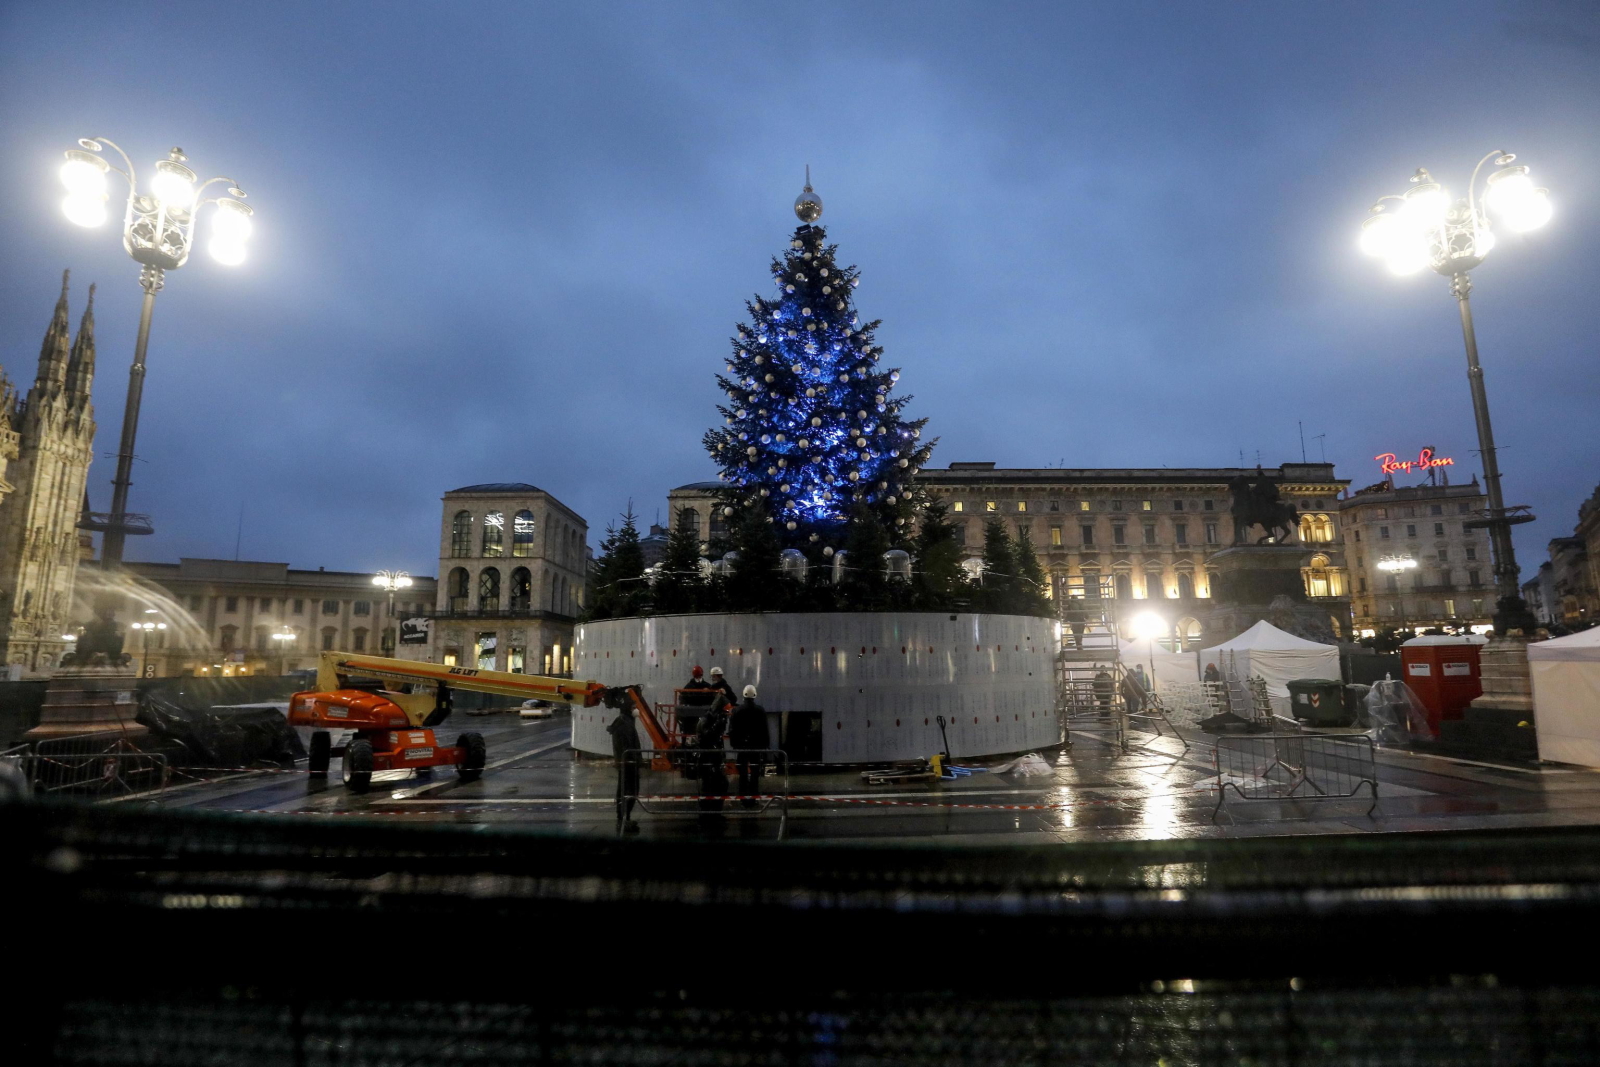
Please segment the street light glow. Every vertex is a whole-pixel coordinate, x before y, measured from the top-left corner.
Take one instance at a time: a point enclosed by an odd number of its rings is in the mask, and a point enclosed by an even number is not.
[[[1148,611],[1137,616],[1132,620],[1134,633],[1139,638],[1152,641],[1166,633],[1168,628],[1166,621],[1156,613]]]
[[[62,200],[63,214],[74,224],[88,228],[92,228],[104,224],[108,216],[104,194],[96,196],[85,194],[70,194]]]
[[[1377,564],[1378,569],[1388,572],[1398,572],[1417,568],[1418,562],[1413,558],[1408,557],[1386,556],[1379,560]]]

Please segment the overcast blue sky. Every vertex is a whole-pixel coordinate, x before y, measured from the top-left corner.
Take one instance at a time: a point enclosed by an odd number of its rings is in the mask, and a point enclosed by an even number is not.
[[[697,441],[712,420],[726,341],[795,223],[790,207],[809,162],[831,237],[864,274],[857,300],[935,436],[934,464],[991,459],[1002,465],[1179,466],[1298,460],[1301,419],[1312,460],[1325,455],[1360,486],[1379,477],[1373,454],[1435,445],[1463,479],[1478,463],[1455,304],[1437,275],[1396,279],[1354,247],[1367,206],[1423,164],[1455,191],[1483,152],[1507,147],[1553,192],[1556,219],[1533,236],[1507,236],[1475,277],[1474,304],[1510,503],[1534,504],[1542,521],[1518,530],[1525,578],[1600,479],[1600,224],[1600,4],[1545,4],[702,4],[278,3],[253,7],[63,3],[0,6],[0,283],[0,366],[28,382],[63,267],[74,270],[73,316],[97,280],[99,453],[89,478],[96,508],[106,508],[140,291],[113,227],[85,232],[60,215],[59,153],[81,135],[114,138],[146,165],[177,143],[201,172],[240,180],[259,214],[250,262],[230,270],[198,251],[157,300],[133,500],[160,532],[129,544],[130,559],[233,555],[241,506],[244,557],[342,569],[436,569],[440,493],[474,481],[529,480],[587,516],[593,540],[629,499],[648,522],[672,486],[713,474]]]

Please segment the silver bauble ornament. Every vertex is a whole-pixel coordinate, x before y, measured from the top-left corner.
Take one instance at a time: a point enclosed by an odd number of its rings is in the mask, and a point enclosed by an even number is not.
[[[809,537],[809,541],[815,542],[819,539],[819,535],[813,532]]]
[[[732,517],[734,513],[734,509],[731,507],[725,507],[723,510],[723,515],[726,517]]]
[[[786,528],[791,531],[796,530],[797,528],[797,523],[791,520],[786,523]]]
[[[834,549],[830,546],[824,547],[823,552],[824,556],[828,557],[832,557],[834,554]]]
[[[796,216],[804,223],[814,223],[819,219],[823,211],[823,204],[819,196],[815,194],[808,180],[802,192],[795,200],[794,209]]]

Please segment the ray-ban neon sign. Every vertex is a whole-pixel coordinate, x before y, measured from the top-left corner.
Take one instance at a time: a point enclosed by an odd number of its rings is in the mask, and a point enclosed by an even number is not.
[[[1380,463],[1382,472],[1386,475],[1401,471],[1409,473],[1414,470],[1421,471],[1454,464],[1453,458],[1436,456],[1432,447],[1423,447],[1416,460],[1398,460],[1395,453],[1389,452],[1377,455],[1375,459]]]

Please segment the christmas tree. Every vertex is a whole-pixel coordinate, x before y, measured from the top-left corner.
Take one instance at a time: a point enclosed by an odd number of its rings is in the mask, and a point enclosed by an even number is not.
[[[873,341],[878,322],[862,322],[852,303],[859,276],[855,266],[840,266],[822,228],[814,224],[822,209],[808,182],[794,208],[801,220],[783,257],[770,267],[778,291],[771,297],[756,296],[747,306],[750,317],[733,338],[725,372],[716,378],[728,401],[719,407],[726,423],[706,433],[704,442],[725,483],[724,514],[737,523],[747,515],[772,526],[780,546],[801,548],[815,563],[844,545],[847,521],[869,521],[881,527],[884,542],[903,543],[913,530],[913,480],[934,444],[920,440],[924,420],[907,421],[900,414],[911,398],[894,394],[900,370],[882,366],[883,349]]]

